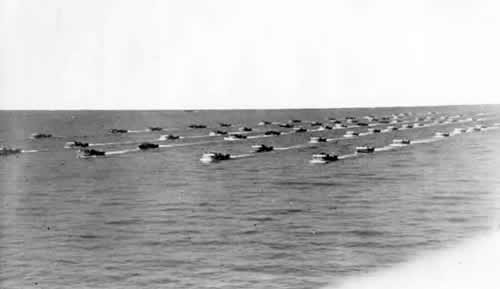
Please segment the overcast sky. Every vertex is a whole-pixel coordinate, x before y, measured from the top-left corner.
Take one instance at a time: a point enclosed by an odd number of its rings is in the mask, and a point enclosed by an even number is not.
[[[330,0],[247,0],[180,0],[174,1],[154,0],[0,0],[0,108],[55,109],[105,108],[109,109],[236,108],[253,108],[381,106],[492,103],[500,102],[500,1],[472,0],[379,0],[334,1]]]

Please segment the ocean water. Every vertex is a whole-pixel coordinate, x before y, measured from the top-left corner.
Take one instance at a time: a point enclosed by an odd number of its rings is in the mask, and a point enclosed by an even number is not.
[[[23,148],[23,154],[0,157],[0,288],[320,288],[328,284],[333,287],[347,278],[399,265],[423,252],[437,252],[465,240],[498,229],[500,201],[500,131],[495,124],[500,121],[500,106],[456,106],[450,107],[386,108],[311,110],[173,111],[0,111],[0,144]],[[350,139],[342,138],[346,129],[317,131],[262,138],[263,130],[272,129],[287,131],[291,129],[256,126],[262,120],[285,122],[290,119],[326,121],[327,117],[377,116],[412,112],[404,118],[413,124],[415,116],[424,115],[429,111],[436,112],[432,117],[460,115],[459,119],[465,121],[362,136]],[[64,149],[64,143],[75,140],[89,142],[93,148],[112,153],[102,158],[78,159],[74,149]],[[212,128],[234,131],[244,125],[259,130],[248,133],[249,139],[234,142],[224,141],[222,137],[206,137]],[[436,131],[450,131],[458,127],[469,127],[482,123],[492,129],[456,135],[441,139],[432,138]],[[207,151],[229,152],[235,159],[206,165],[198,160]],[[320,152],[333,152],[344,157],[338,161],[323,165],[310,165],[311,155]],[[164,145],[159,150],[140,152],[135,150],[140,141],[152,141]],[[353,155],[355,145],[370,144],[378,148],[374,155]],[[252,154],[250,146],[262,143],[280,148],[273,152]],[[406,137],[416,141],[411,146],[389,149],[392,139]],[[184,136],[181,140],[158,142],[159,135],[169,133]],[[312,145],[307,143],[310,136],[324,136],[331,140],[326,143]],[[35,132],[53,133],[54,138],[33,140],[28,137]],[[128,128],[132,133],[113,135],[107,131],[112,128]],[[168,129],[163,132],[146,132],[147,126],[160,126]],[[209,129],[187,129],[188,124],[205,123]],[[233,123],[233,128],[218,128],[218,122]],[[302,123],[305,128],[314,129],[309,123]],[[364,132],[366,127],[349,129]]]

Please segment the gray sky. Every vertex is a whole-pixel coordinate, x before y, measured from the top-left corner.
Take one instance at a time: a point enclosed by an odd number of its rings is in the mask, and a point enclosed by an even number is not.
[[[246,1],[230,0],[179,0],[175,1],[131,0],[0,0],[0,108],[51,109],[92,108],[127,109],[321,107],[421,105],[487,103],[500,103],[500,0],[421,0],[417,1],[381,0],[334,1],[330,0],[250,0]]]

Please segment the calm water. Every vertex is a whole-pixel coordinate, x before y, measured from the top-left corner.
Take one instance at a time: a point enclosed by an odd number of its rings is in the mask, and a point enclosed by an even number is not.
[[[36,151],[0,158],[0,288],[318,288],[356,274],[396,265],[423,251],[438,250],[497,227],[500,189],[500,129],[458,135],[436,142],[418,144],[365,156],[349,158],[325,165],[310,165],[311,154],[323,151],[346,155],[353,154],[355,145],[366,144],[384,148],[396,137],[427,140],[437,131],[448,131],[481,123],[490,125],[500,120],[499,106],[471,107],[256,111],[156,111],[0,112],[0,143]],[[191,123],[203,123],[216,128],[219,121],[255,127],[260,120],[279,121],[297,119],[325,121],[327,117],[363,116],[369,114],[377,116],[410,111],[415,114],[436,111],[441,115],[463,114],[462,119],[485,112],[487,120],[461,124],[456,123],[370,135],[312,146],[292,147],[306,143],[310,136],[341,137],[345,130],[330,130],[224,143],[221,137],[199,137],[207,134],[209,129],[194,130],[184,128]],[[96,149],[124,152],[109,157],[90,159],[76,159],[74,150],[64,148],[64,142],[78,140],[97,144]],[[168,132],[186,136],[183,140],[164,142],[187,145],[163,148],[155,152],[132,152],[136,145],[133,141],[154,140]],[[213,150],[245,156],[239,159],[208,165],[199,162],[202,152]],[[248,156],[251,144],[271,144],[284,150]],[[57,137],[50,139],[29,140],[32,132],[49,132]],[[139,132],[150,125],[171,128],[166,133]],[[139,131],[118,136],[107,133],[110,128],[124,128]]]

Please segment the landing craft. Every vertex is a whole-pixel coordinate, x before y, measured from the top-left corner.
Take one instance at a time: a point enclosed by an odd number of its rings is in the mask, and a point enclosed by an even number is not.
[[[412,142],[408,139],[404,138],[405,139],[393,139],[393,141],[391,145],[392,146],[405,146],[410,144]]]
[[[263,144],[258,144],[260,145],[252,145],[253,152],[257,153],[262,152],[267,152],[275,150],[273,146],[267,146]]]
[[[50,138],[54,136],[52,134],[40,133],[33,133],[31,136],[32,139],[35,139]]]
[[[437,132],[433,135],[436,137],[449,137],[450,135],[449,133],[445,132]]]
[[[357,146],[356,149],[356,153],[373,153],[375,150],[376,149],[372,146],[368,146],[366,145],[364,146]]]
[[[18,154],[22,153],[22,150],[17,148],[4,147],[0,147],[0,156],[5,156],[9,155]]]
[[[225,137],[224,136],[224,140],[229,141],[234,141],[244,139],[248,138],[247,137],[247,136],[239,134],[232,134],[232,135]]]
[[[163,128],[159,127],[149,127],[148,130],[152,132],[157,131],[163,131]]]
[[[352,131],[346,131],[346,134],[345,132],[344,137],[348,138],[352,137],[359,136],[359,133]]]
[[[119,134],[128,133],[128,130],[124,129],[112,129],[109,131],[113,134]]]
[[[67,148],[82,148],[89,147],[89,143],[80,142],[78,141],[73,141],[71,142],[67,142],[64,147]]]
[[[92,149],[80,149],[82,150],[78,151],[77,156],[80,158],[87,158],[101,156],[105,156],[105,152]]]
[[[306,131],[308,130],[303,127],[295,127],[293,128],[295,133],[299,133],[308,132]]]
[[[148,150],[155,149],[159,148],[159,145],[157,144],[145,142],[146,143],[141,143],[138,147],[139,149],[143,151]]]
[[[210,152],[208,153],[204,153],[200,159],[201,162],[204,163],[210,163],[217,162],[230,159],[230,154],[226,154],[215,152]]]
[[[251,132],[253,129],[249,127],[247,127],[243,126],[245,127],[240,127],[238,130],[241,132]]]
[[[209,132],[209,136],[220,136],[229,134],[225,131],[215,130],[217,131],[213,131]]]
[[[169,135],[164,135],[160,136],[159,140],[161,141],[172,140],[180,139],[181,137],[177,135],[167,134]]]
[[[313,155],[311,160],[310,161],[311,164],[325,164],[329,162],[336,161],[338,160],[338,156],[336,155],[332,155],[325,153],[319,153]]]
[[[323,137],[311,137],[309,141],[309,143],[314,143],[327,142],[327,139]]]
[[[281,134],[281,132],[279,131],[269,130],[271,131],[267,131],[263,134],[266,135],[272,135],[277,136]]]

